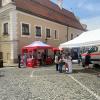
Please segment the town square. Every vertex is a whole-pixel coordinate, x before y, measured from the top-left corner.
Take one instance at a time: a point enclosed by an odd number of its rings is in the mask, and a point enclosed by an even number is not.
[[[0,100],[100,100],[100,1],[98,0],[39,0],[0,0]]]
[[[14,67],[4,68],[0,69],[0,100],[99,100],[100,96],[100,78],[97,77],[97,72],[99,72],[100,70],[98,71],[91,69],[84,70],[82,67],[77,64],[73,64],[73,73],[71,74],[66,74],[65,72],[61,73],[57,72],[54,65],[52,66],[47,66],[39,68],[33,68],[35,69],[29,68],[24,68],[18,69],[20,68]]]

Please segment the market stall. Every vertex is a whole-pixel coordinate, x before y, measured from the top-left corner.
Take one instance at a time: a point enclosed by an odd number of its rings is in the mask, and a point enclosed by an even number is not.
[[[97,30],[87,31],[82,33],[82,34],[75,38],[67,42],[63,43],[58,46],[61,48],[71,48],[82,47],[86,47],[91,46],[100,45],[100,29],[95,29]]]
[[[59,51],[63,51],[63,49],[61,48],[53,47],[53,49],[52,49],[54,52]]]
[[[51,46],[40,41],[34,41],[36,42],[32,42],[32,44],[25,46],[22,48],[22,55],[24,56],[26,53],[28,57],[27,58],[27,66],[30,67],[34,67],[40,65],[42,61],[40,60],[43,60],[44,61],[43,59],[45,58],[45,62],[48,64],[52,63],[51,62],[50,57],[47,57],[46,59],[46,55],[45,52],[42,52],[41,56],[42,54],[42,59],[39,59],[40,55],[40,51],[39,53],[38,50],[44,50],[44,51],[48,49],[52,49],[52,46]]]

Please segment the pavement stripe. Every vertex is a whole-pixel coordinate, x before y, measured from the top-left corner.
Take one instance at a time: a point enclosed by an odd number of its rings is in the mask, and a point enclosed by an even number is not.
[[[33,70],[30,75],[30,77],[33,77],[33,73],[37,71],[45,71],[54,70],[52,69],[44,69],[46,70],[42,69],[37,69],[39,70]]]
[[[68,75],[68,76],[81,86],[83,88],[88,91],[91,95],[95,96],[97,100],[100,100],[100,96],[99,96],[95,93],[89,89],[84,85],[81,83],[76,79],[72,76],[70,75]]]

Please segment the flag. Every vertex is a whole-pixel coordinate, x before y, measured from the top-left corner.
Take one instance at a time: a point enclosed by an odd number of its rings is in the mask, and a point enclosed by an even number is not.
[[[63,0],[57,0],[57,4],[60,8],[61,10],[62,8],[62,6]]]

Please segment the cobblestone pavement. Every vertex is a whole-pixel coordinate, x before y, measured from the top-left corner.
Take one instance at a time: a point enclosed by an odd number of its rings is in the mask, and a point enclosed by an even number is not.
[[[91,69],[85,70],[84,70],[79,66],[75,64],[73,66],[73,73],[71,74],[60,73],[55,71],[55,66],[44,67],[38,68],[20,68],[22,69],[16,68],[1,68],[0,71],[0,100],[100,100],[100,78],[98,78],[96,74],[98,72]]]

